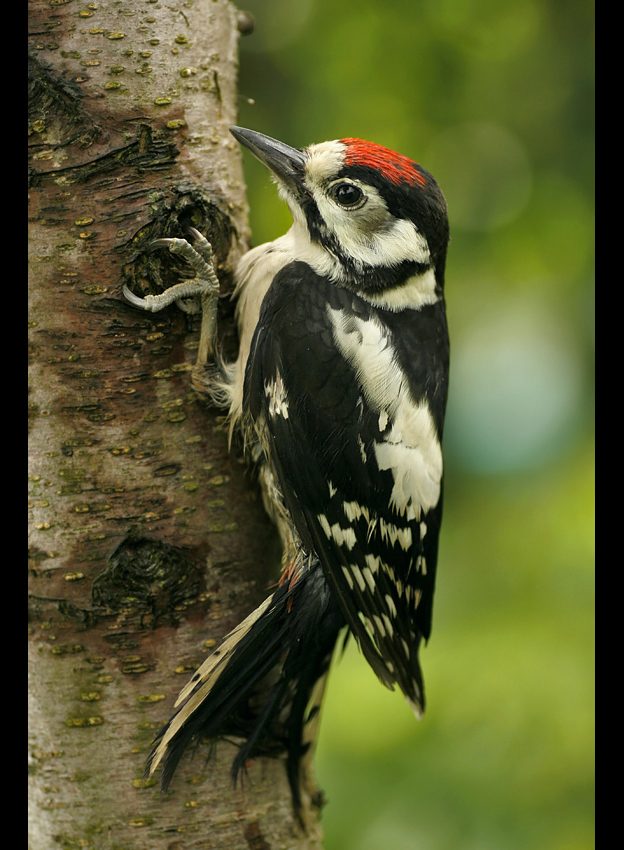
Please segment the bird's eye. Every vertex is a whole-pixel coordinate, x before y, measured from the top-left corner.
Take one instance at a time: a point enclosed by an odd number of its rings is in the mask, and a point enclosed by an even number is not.
[[[357,209],[364,205],[366,201],[366,196],[362,190],[357,186],[351,183],[339,183],[332,188],[331,194],[335,201],[343,207],[349,209]]]

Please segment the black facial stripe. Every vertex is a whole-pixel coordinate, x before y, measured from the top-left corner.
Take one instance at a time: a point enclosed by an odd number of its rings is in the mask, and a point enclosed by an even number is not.
[[[308,229],[311,240],[323,246],[340,264],[342,272],[339,282],[357,292],[361,290],[372,295],[400,285],[416,274],[422,274],[430,268],[431,264],[408,260],[393,266],[375,266],[363,265],[341,251],[340,244],[335,235],[328,229],[319,212],[315,202],[309,197],[304,205]]]

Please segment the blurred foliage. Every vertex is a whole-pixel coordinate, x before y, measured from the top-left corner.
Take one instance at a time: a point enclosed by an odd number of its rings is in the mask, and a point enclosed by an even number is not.
[[[436,176],[448,200],[452,237],[447,269],[447,299],[452,342],[451,392],[445,437],[446,490],[433,638],[422,654],[430,705],[423,721],[417,723],[400,695],[382,688],[353,645],[331,675],[318,752],[317,773],[330,803],[323,814],[328,850],[588,850],[593,844],[593,9],[587,0],[300,0],[242,0],[257,22],[254,34],[241,40],[240,123],[297,146],[351,135],[370,139],[414,157]],[[285,232],[291,220],[262,166],[245,157],[255,244]]]

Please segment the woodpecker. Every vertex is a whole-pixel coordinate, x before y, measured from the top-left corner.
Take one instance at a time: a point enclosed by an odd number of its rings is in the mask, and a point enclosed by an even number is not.
[[[283,545],[282,578],[273,593],[235,629],[205,661],[179,695],[175,713],[158,734],[146,766],[147,776],[163,763],[162,788],[166,789],[185,747],[196,737],[237,739],[238,749],[232,768],[234,779],[250,757],[285,757],[295,810],[301,809],[330,659],[342,633],[353,636],[379,680],[391,690],[397,685],[418,717],[425,709],[425,694],[418,653],[430,636],[443,487],[442,434],[448,387],[449,348],[444,295],[444,276],[449,230],[445,199],[433,176],[414,160],[372,142],[348,137],[297,149],[256,131],[232,126],[231,134],[269,169],[293,217],[292,228],[282,237],[248,251],[238,266],[235,291],[240,347],[235,363],[222,363],[210,339],[201,349],[214,355],[217,365],[208,390],[227,409],[231,433],[241,430],[247,451],[257,466],[266,506],[278,527]],[[191,240],[159,240],[159,244],[183,253],[197,274],[190,288],[183,283],[149,302],[125,292],[135,305],[155,310],[176,299],[199,291],[206,312],[217,287],[208,241],[195,230]]]

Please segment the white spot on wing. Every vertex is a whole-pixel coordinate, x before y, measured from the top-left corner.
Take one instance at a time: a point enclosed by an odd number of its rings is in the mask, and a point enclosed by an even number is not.
[[[351,527],[343,528],[337,523],[330,525],[325,515],[319,514],[317,519],[328,539],[332,539],[336,542],[338,546],[345,546],[349,551],[354,547],[357,540],[354,530]]]
[[[396,577],[393,568],[385,562],[381,562],[383,567],[384,571],[393,585],[396,585]]]
[[[360,569],[358,565],[352,564],[350,567],[352,573],[356,580],[361,591],[365,591],[365,582]]]
[[[324,515],[320,514],[316,516],[326,536],[329,538],[331,537],[331,527],[327,519]]]
[[[362,515],[368,523],[369,521],[369,512],[367,507],[362,505],[355,501],[348,502],[344,501],[342,506],[346,517],[351,522],[356,522]]]
[[[392,523],[388,523],[382,518],[379,519],[379,527],[382,540],[387,540],[392,545],[398,544],[405,552],[410,550],[412,543],[412,531],[410,526],[398,527]]]
[[[273,420],[277,415],[281,416],[285,419],[288,419],[288,402],[286,390],[279,372],[277,372],[273,380],[265,382],[265,393],[269,400],[269,415]]]
[[[339,546],[345,546],[349,551],[355,546],[357,539],[354,531],[351,527],[344,529],[337,524],[332,525],[332,535],[334,539]]]
[[[381,559],[377,556],[372,555],[370,552],[365,555],[365,561],[368,567],[372,574],[376,574],[379,570],[381,563]]]
[[[373,577],[371,570],[367,567],[362,567],[362,574],[366,581],[372,593],[374,593],[376,589],[375,581]]]

